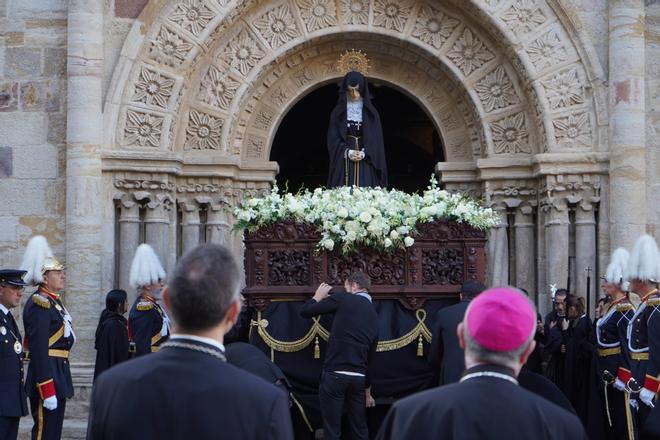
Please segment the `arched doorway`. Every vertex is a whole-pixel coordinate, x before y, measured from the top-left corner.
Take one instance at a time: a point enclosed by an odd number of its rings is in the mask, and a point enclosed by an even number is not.
[[[389,187],[411,192],[415,192],[425,188],[433,171],[434,164],[444,160],[444,155],[441,140],[433,123],[421,107],[403,93],[380,81],[370,81],[373,102],[379,112],[383,128],[388,167]],[[276,178],[278,186],[294,192],[303,187],[311,189],[327,184],[328,160],[326,142],[329,116],[336,102],[338,86],[333,83],[321,87],[308,94],[292,107],[282,121],[276,133],[271,150],[270,160],[279,164],[279,173]]]

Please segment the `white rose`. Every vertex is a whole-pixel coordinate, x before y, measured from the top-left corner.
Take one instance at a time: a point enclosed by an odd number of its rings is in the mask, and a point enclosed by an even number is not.
[[[410,247],[414,244],[414,240],[412,237],[408,236],[404,238],[404,243],[406,247]]]
[[[259,203],[259,199],[255,198],[252,198],[248,200],[247,205],[250,207],[254,207]]]
[[[372,217],[370,213],[366,212],[362,212],[361,214],[360,212],[359,219],[364,223],[369,223],[372,219]]]
[[[240,212],[238,216],[238,219],[242,221],[249,221],[251,218],[251,216],[249,212],[245,211],[241,212]]]
[[[347,209],[342,207],[337,212],[337,216],[343,218],[349,217],[348,216],[348,211]]]
[[[355,231],[348,231],[346,235],[345,240],[349,242],[355,240],[357,236]]]
[[[351,231],[356,232],[359,228],[359,224],[355,221],[351,221],[353,220],[346,222],[345,227],[346,232]]]
[[[396,230],[392,230],[390,233],[390,238],[394,240],[398,239],[399,238],[399,234]]]
[[[334,247],[334,242],[332,239],[328,238],[328,239],[323,240],[322,244],[324,248],[331,251]]]
[[[384,243],[384,245],[387,249],[387,247],[391,247],[392,246],[392,242],[389,238],[385,238]]]

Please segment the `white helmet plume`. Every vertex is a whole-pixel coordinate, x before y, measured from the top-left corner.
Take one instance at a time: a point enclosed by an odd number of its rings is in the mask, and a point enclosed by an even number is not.
[[[642,235],[637,240],[631,253],[627,268],[624,275],[626,280],[638,279],[644,281],[652,281],[656,282],[660,281],[660,253],[656,242],[650,235]]]
[[[27,284],[36,285],[43,283],[43,275],[46,271],[53,270],[64,271],[64,266],[55,258],[51,249],[45,237],[39,235],[31,238],[28,244],[20,267],[27,272],[24,279]]]
[[[624,281],[624,277],[630,257],[630,253],[624,248],[617,248],[612,254],[610,263],[607,268],[605,278],[608,283],[622,284],[622,290],[627,291],[628,282]]]
[[[151,246],[147,244],[141,244],[137,249],[131,266],[129,280],[130,286],[136,289],[140,287],[158,282],[165,279],[166,274],[160,262],[158,257]]]

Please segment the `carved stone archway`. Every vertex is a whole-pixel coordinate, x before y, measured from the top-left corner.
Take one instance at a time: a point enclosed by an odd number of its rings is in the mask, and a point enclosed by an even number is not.
[[[309,91],[338,77],[332,66],[340,53],[350,47],[360,48],[371,56],[373,67],[370,76],[407,90],[428,113],[443,139],[447,161],[436,166],[447,188],[473,191],[502,211],[503,224],[491,236],[491,262],[507,248],[509,217],[536,233],[515,235],[519,261],[537,260],[536,267],[513,277],[533,292],[547,280],[564,277],[571,268],[557,262],[568,244],[575,209],[599,203],[600,174],[605,174],[606,100],[601,71],[582,35],[574,16],[560,0],[455,0],[439,6],[437,2],[408,0],[281,0],[273,2],[214,0],[153,0],[145,9],[129,35],[113,77],[105,108],[105,137],[103,159],[109,212],[116,207],[119,227],[105,229],[128,249],[135,244],[135,232],[122,236],[122,224],[170,224],[164,234],[170,242],[159,252],[171,268],[179,251],[200,240],[224,240],[223,235],[208,232],[214,228],[228,229],[232,218],[220,214],[222,206],[235,204],[247,192],[266,191],[278,168],[267,159],[276,128],[289,107]],[[490,267],[492,282],[508,282],[509,264]],[[579,221],[595,233],[596,224],[589,215]],[[125,251],[119,250],[118,268],[126,268]],[[234,250],[241,252],[240,241],[233,239]]]

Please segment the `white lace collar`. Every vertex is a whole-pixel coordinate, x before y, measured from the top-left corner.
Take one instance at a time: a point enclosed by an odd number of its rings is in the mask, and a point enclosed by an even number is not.
[[[362,117],[363,101],[364,100],[360,99],[356,101],[347,101],[347,120],[357,122],[362,122]]]

